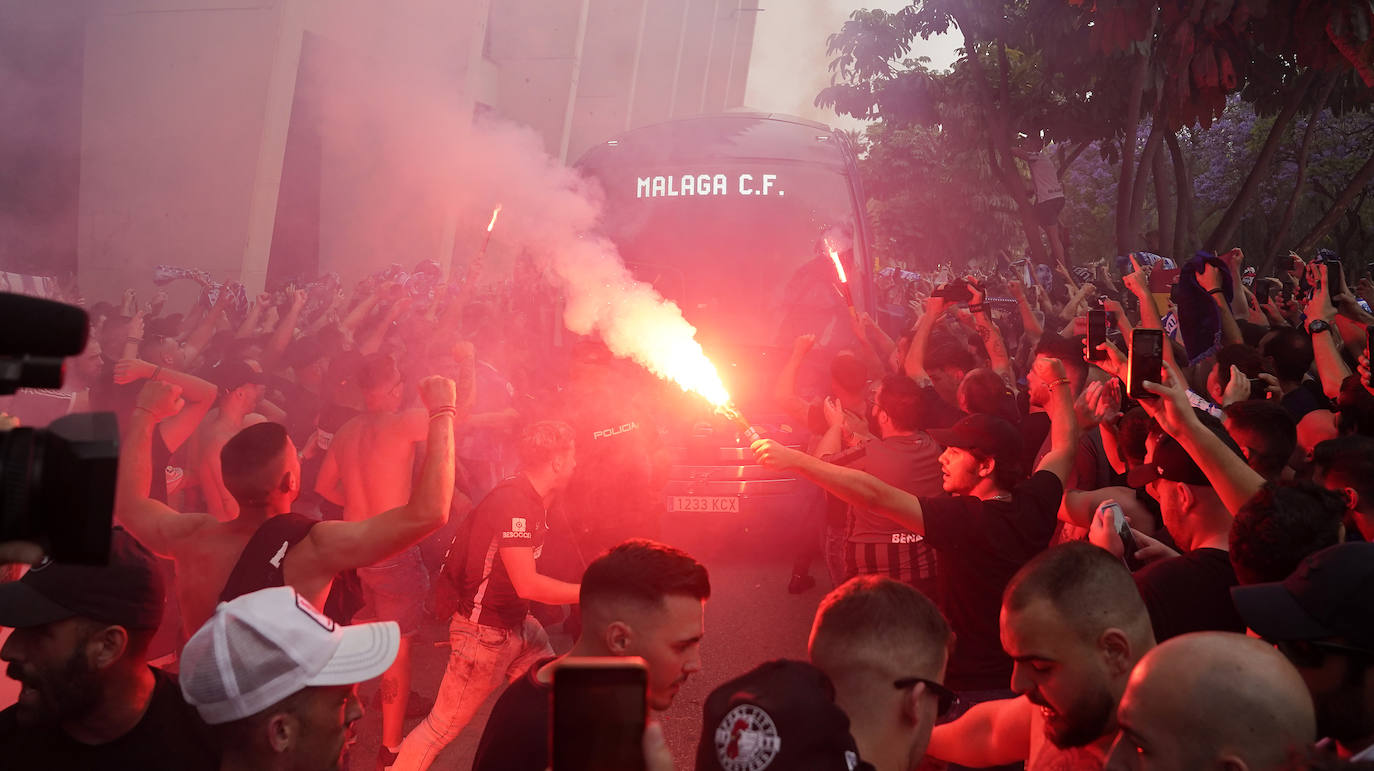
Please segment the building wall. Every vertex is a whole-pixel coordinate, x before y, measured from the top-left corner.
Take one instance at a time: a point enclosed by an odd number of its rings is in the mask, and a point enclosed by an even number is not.
[[[413,148],[461,139],[474,114],[482,109],[535,128],[549,153],[571,163],[587,148],[623,130],[672,117],[741,105],[757,0],[403,0],[93,0],[87,20],[81,99],[81,166],[77,245],[81,283],[90,299],[114,299],[126,284],[148,290],[152,265],[168,263],[209,270],[216,278],[242,280],[252,294],[264,286],[275,237],[278,253],[351,276],[395,262],[446,259],[462,217],[442,197],[441,163],[413,158]],[[173,302],[194,290],[175,290]]]

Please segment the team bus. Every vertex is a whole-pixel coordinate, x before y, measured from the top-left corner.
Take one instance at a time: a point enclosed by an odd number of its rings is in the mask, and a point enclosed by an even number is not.
[[[600,182],[605,195],[603,231],[616,245],[633,272],[680,306],[745,416],[768,434],[794,445],[804,442],[806,427],[784,417],[773,395],[779,373],[798,335],[815,334],[818,341],[799,383],[804,395],[819,396],[826,390],[830,356],[856,344],[849,310],[839,291],[837,269],[821,243],[826,238],[843,248],[848,291],[858,312],[872,312],[874,299],[871,255],[855,153],[846,136],[816,122],[774,114],[737,112],[673,120],[632,130],[592,148],[576,164],[583,174]],[[667,432],[677,460],[665,493],[668,512],[750,516],[792,506],[805,485],[757,466],[733,424],[696,415],[669,417]]]

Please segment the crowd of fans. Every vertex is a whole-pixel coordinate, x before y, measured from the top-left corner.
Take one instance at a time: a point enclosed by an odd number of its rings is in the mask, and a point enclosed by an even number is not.
[[[814,335],[798,338],[776,386],[777,405],[812,432],[803,449],[765,438],[753,444],[758,463],[816,483],[815,530],[795,562],[789,590],[806,592],[817,555],[834,587],[817,609],[805,661],[770,661],[716,688],[703,705],[698,769],[987,767],[1288,769],[1358,767],[1374,758],[1374,544],[1374,419],[1366,276],[1353,285],[1332,255],[1287,258],[1276,276],[1257,278],[1235,249],[1180,264],[1151,255],[1050,271],[997,259],[967,278],[914,279],[899,293],[912,312],[894,339],[869,318],[855,317],[856,348],[832,356],[828,394],[798,393],[797,374],[816,352]],[[204,290],[186,313],[171,312],[165,296],[92,306],[92,345],[71,367],[65,392],[23,392],[8,408],[30,424],[76,409],[116,412],[122,434],[110,564],[9,567],[0,586],[1,657],[17,691],[0,698],[0,756],[7,768],[342,768],[362,709],[356,684],[379,678],[380,768],[427,769],[498,690],[472,766],[476,769],[547,769],[551,681],[568,658],[639,656],[646,662],[649,707],[664,711],[700,665],[705,605],[713,593],[705,566],[681,550],[644,538],[664,466],[651,420],[579,419],[587,404],[622,399],[603,347],[582,346],[563,393],[548,392],[554,310],[534,273],[519,280],[526,291],[473,295],[424,263],[408,274],[393,266],[345,295],[330,277],[253,300],[190,271],[161,270],[159,279],[201,281]],[[411,695],[411,642],[428,616],[448,623],[449,660],[433,704]],[[1166,363],[1135,400],[1124,386],[1133,328],[1163,330]],[[650,724],[643,747],[647,769],[672,768],[660,727]],[[1083,335],[1089,308],[1105,310],[1113,330],[1091,351]],[[564,626],[572,647],[557,656],[545,626],[564,621],[558,607],[578,608]],[[17,565],[40,556],[8,545],[0,555]],[[598,480],[611,456],[624,476]]]

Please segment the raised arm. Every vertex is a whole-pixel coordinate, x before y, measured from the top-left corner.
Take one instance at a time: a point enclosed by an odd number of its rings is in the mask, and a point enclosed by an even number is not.
[[[270,306],[272,299],[269,293],[260,293],[250,308],[243,321],[235,333],[235,338],[246,338],[255,335],[264,311]]]
[[[1063,361],[1041,355],[1032,365],[1041,379],[1048,384],[1050,395],[1049,412],[1051,420],[1051,448],[1041,460],[1035,471],[1049,471],[1057,476],[1061,483],[1067,484],[1077,452],[1079,428],[1074,406],[1074,399]]]
[[[420,477],[405,505],[359,521],[327,521],[319,523],[288,557],[289,583],[303,593],[310,595],[319,591],[339,572],[373,564],[405,549],[446,523],[452,496],[456,461],[453,436],[455,389],[453,380],[432,375],[420,383],[421,397],[430,414],[425,457]]]
[[[158,429],[162,439],[169,451],[175,452],[189,439],[213,405],[218,394],[217,387],[203,379],[178,371],[161,367],[139,359],[126,359],[118,361],[114,370],[114,380],[118,385],[144,379],[172,384],[180,388],[186,406],[173,416],[162,421]]]
[[[925,311],[915,325],[913,336],[904,365],[905,374],[915,380],[918,385],[923,387],[931,385],[931,380],[925,369],[925,355],[931,332],[939,317],[943,315],[948,303],[944,298],[933,296],[927,299]]]
[[[533,547],[501,547],[498,552],[517,595],[523,599],[551,605],[576,604],[579,599],[580,585],[566,582],[543,575],[537,571]]]
[[[1163,330],[1162,320],[1149,287],[1149,268],[1140,266],[1133,253],[1130,257],[1132,264],[1136,266],[1135,271],[1123,277],[1123,282],[1132,293],[1137,297],[1140,314],[1139,328]],[[1164,361],[1176,364],[1173,353],[1173,347],[1166,336],[1164,351]]]
[[[987,304],[985,292],[981,285],[971,284],[972,299],[970,306],[975,332],[983,342],[989,357],[991,367],[1010,387],[1014,387],[1016,381],[1001,331],[993,320],[990,306]]]
[[[1014,280],[1009,282],[1010,291],[1017,302],[1018,310],[1021,316],[1024,332],[1030,339],[1033,345],[1038,342],[1043,335],[1043,327],[1026,295],[1026,289],[1020,281]]]
[[[976,768],[1005,765],[1026,760],[1030,756],[1031,715],[1040,708],[1032,705],[1025,696],[1012,699],[1004,699],[982,702],[971,707],[957,719],[933,728],[926,754],[931,757],[958,765]]]
[[[285,314],[278,324],[269,340],[262,357],[262,363],[265,371],[271,369],[279,360],[294,337],[295,331],[308,296],[305,289],[297,289],[292,292],[291,302]]]
[[[1305,312],[1316,366],[1325,395],[1332,400],[1339,399],[1341,385],[1352,372],[1340,353],[1339,329],[1336,325],[1337,313],[1330,299],[1327,288],[1327,266],[1323,264],[1313,264],[1308,267],[1314,278],[1312,296],[1306,306]],[[1326,331],[1312,333],[1311,329],[1315,321],[1323,321],[1327,326]]]
[[[205,514],[180,514],[165,504],[148,496],[154,470],[151,454],[152,435],[160,421],[175,414],[182,408],[181,389],[173,384],[160,381],[148,381],[141,390],[121,446],[114,516],[116,520],[149,549],[164,556],[170,556],[178,542],[190,536],[215,519]]]
[[[1247,464],[1244,458],[1234,452],[1198,419],[1188,398],[1185,379],[1175,365],[1165,362],[1168,384],[1148,383],[1144,386],[1161,398],[1140,400],[1141,405],[1159,424],[1163,430],[1178,441],[1205,474],[1226,507],[1233,515],[1260,490],[1265,480]]]
[[[1242,344],[1243,339],[1230,304],[1225,296],[1221,269],[1214,265],[1206,265],[1199,277],[1199,284],[1206,290],[1217,309],[1224,344]],[[1238,282],[1233,284],[1236,296],[1243,296],[1243,285]]]
[[[201,351],[214,335],[216,327],[226,310],[230,299],[230,295],[226,288],[221,288],[221,292],[217,301],[204,316],[188,337],[183,346],[185,361],[188,365],[197,359]]]
[[[924,535],[924,521],[920,501],[914,496],[888,484],[867,473],[831,464],[785,446],[772,440],[758,440],[751,446],[761,465],[771,468],[796,471],[834,495],[851,504],[889,517],[916,534]]]

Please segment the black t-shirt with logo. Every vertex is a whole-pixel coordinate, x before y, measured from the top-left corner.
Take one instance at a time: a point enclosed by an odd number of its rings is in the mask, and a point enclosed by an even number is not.
[[[0,768],[53,771],[123,771],[134,769],[141,771],[212,771],[219,766],[219,758],[208,730],[193,707],[185,702],[174,675],[152,667],[156,683],[149,705],[141,720],[128,732],[114,741],[99,745],[87,745],[70,738],[60,728],[19,726],[15,706],[0,713]]]
[[[536,559],[540,556],[547,532],[547,514],[542,500],[525,475],[518,474],[502,481],[482,500],[470,516],[468,522],[455,539],[454,548],[462,549],[461,564],[455,565],[452,577],[457,584],[458,594],[457,612],[470,621],[489,626],[510,629],[519,628],[529,611],[530,602],[517,595],[499,551],[505,547],[532,548]]]
[[[946,685],[960,691],[1008,688],[1013,664],[1001,646],[999,624],[1002,593],[1013,575],[1030,559],[1047,548],[1055,531],[1064,487],[1057,476],[1048,471],[1039,471],[1013,488],[1011,500],[982,500],[969,496],[921,498],[926,543],[937,550],[946,600],[945,609],[958,640],[949,662]]]
[[[549,741],[552,686],[537,680],[537,672],[556,657],[549,657],[534,664],[524,675],[512,682],[495,703],[481,737],[471,771],[544,771],[550,766]]]

